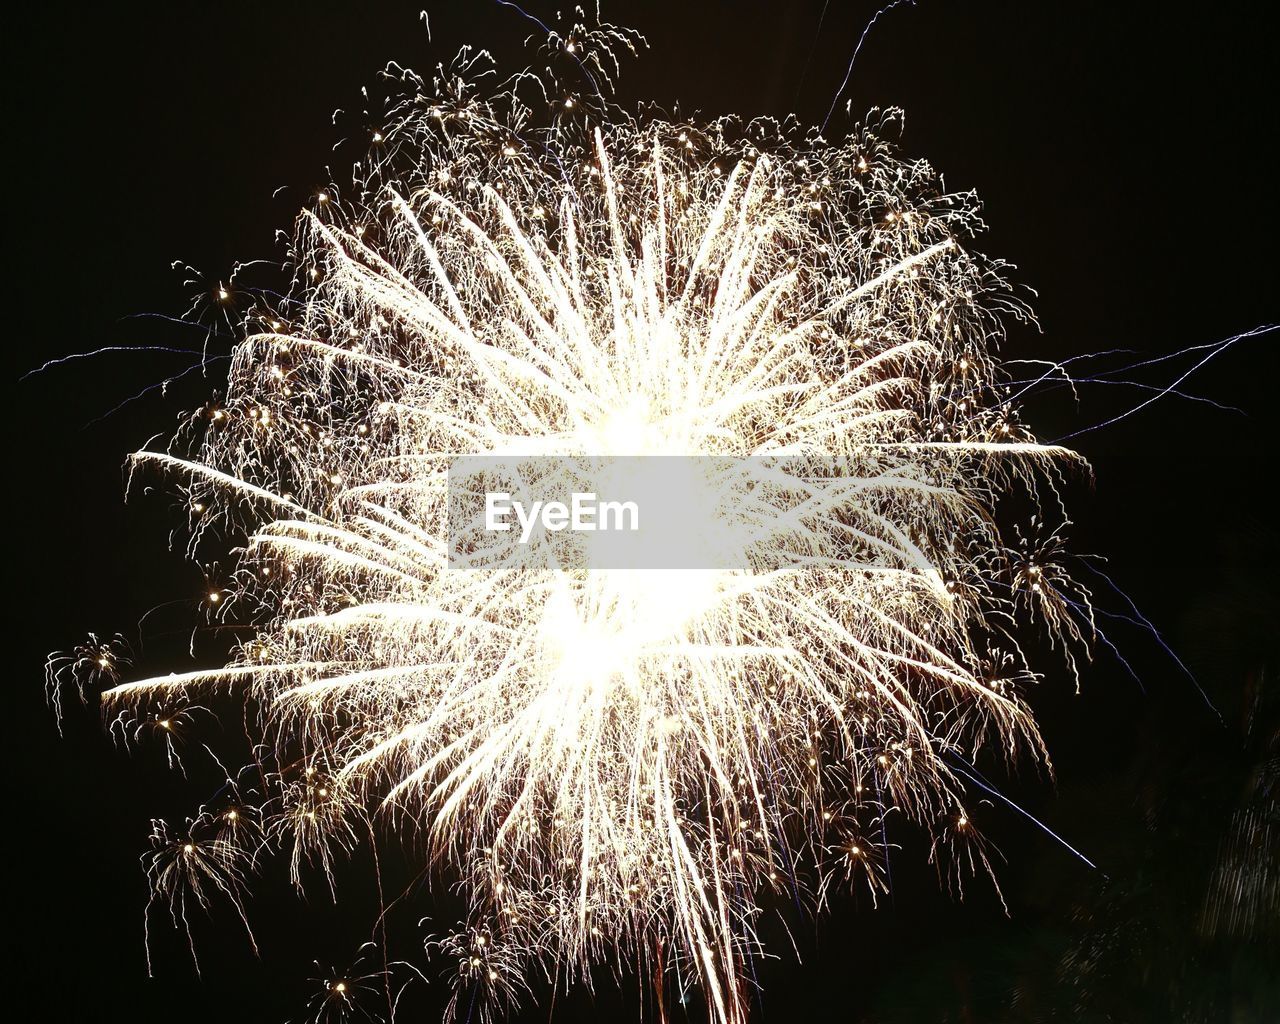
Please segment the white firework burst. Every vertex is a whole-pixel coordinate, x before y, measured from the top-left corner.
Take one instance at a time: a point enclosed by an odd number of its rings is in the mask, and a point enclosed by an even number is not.
[[[898,154],[896,113],[876,114],[838,143],[789,124],[620,116],[599,97],[623,33],[578,29],[549,43],[587,72],[592,89],[568,96],[561,82],[524,76],[488,95],[472,85],[480,58],[469,53],[430,84],[407,76],[408,95],[378,131],[351,198],[328,189],[300,219],[294,256],[298,284],[288,299],[256,299],[234,353],[225,402],[206,408],[169,451],[138,453],[136,469],[162,469],[184,489],[193,546],[242,543],[231,578],[209,594],[214,613],[256,626],[227,668],[124,683],[105,694],[113,715],[239,689],[254,707],[252,736],[273,782],[263,835],[291,849],[295,879],[381,828],[407,833],[442,879],[461,879],[473,916],[440,941],[487,1012],[513,1003],[533,971],[586,980],[594,963],[622,963],[702,989],[713,1019],[728,1024],[746,1017],[744,965],[756,948],[755,923],[772,890],[821,899],[836,876],[884,889],[883,817],[892,807],[977,870],[988,865],[955,764],[978,748],[1045,757],[1023,690],[1034,677],[1018,642],[1025,623],[1039,624],[1075,658],[1089,637],[1088,594],[1039,551],[1053,526],[1002,539],[1010,507],[1062,520],[1057,484],[1079,457],[1036,440],[1009,402],[996,352],[1006,320],[1028,318],[997,264],[968,248],[981,226],[973,195],[947,193],[930,165]],[[448,465],[461,455],[552,456],[696,455],[781,458],[779,476],[753,508],[731,507],[721,527],[754,526],[753,569],[571,570],[538,556],[451,570],[447,563]],[[215,838],[209,847],[168,841],[162,871],[238,894],[242,875]]]

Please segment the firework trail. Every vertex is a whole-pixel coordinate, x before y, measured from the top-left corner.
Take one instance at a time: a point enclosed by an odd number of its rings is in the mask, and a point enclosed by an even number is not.
[[[547,71],[492,86],[488,57],[468,49],[429,82],[396,68],[404,95],[377,129],[351,189],[327,188],[300,217],[290,259],[298,277],[286,297],[218,287],[214,302],[248,302],[224,398],[193,415],[167,450],[138,452],[133,474],[164,474],[189,510],[189,552],[233,552],[227,578],[207,593],[210,615],[255,629],[225,668],[119,683],[102,696],[111,719],[166,729],[189,706],[240,697],[266,795],[248,842],[222,811],[203,811],[181,831],[158,824],[148,872],[178,919],[220,894],[244,917],[243,895],[258,856],[282,850],[298,886],[374,833],[406,836],[443,885],[461,880],[471,916],[427,945],[453,966],[454,1010],[464,1018],[509,1010],[538,976],[590,983],[593,965],[628,966],[663,987],[698,988],[720,1024],[743,1021],[758,918],[772,893],[817,906],[840,880],[886,891],[889,812],[922,827],[949,878],[990,868],[966,793],[975,751],[1048,760],[1024,694],[1036,677],[1022,650],[1030,630],[1048,637],[1075,672],[1093,634],[1089,594],[1065,569],[1061,482],[1087,470],[1071,450],[1039,442],[1020,420],[996,352],[1007,321],[1030,318],[997,263],[968,248],[982,226],[973,195],[948,193],[928,163],[899,155],[897,113],[875,113],[838,143],[793,124],[622,115],[606,101],[621,57],[640,42],[631,32],[580,25],[545,39]],[[459,455],[628,457],[636,455],[778,456],[787,468],[742,520],[786,524],[757,534],[755,570],[569,571],[542,557],[490,561],[463,573],[447,567],[447,468]],[[83,690],[95,656],[116,672],[124,660],[95,646],[49,668]],[[316,1013],[341,1016],[367,983],[326,979]]]

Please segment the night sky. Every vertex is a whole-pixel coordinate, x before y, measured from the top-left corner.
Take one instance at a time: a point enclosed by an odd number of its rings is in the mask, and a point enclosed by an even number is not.
[[[200,347],[203,333],[151,314],[180,315],[190,297],[171,261],[194,265],[212,285],[238,260],[280,257],[273,233],[351,160],[331,113],[361,108],[360,91],[390,59],[425,72],[466,41],[488,47],[515,67],[531,24],[489,0],[435,4],[429,42],[415,4],[139,3],[69,9],[46,3],[7,16],[8,216],[11,458],[10,703],[5,724],[11,785],[7,815],[8,990],[32,1001],[25,1019],[200,1022],[301,1020],[312,960],[342,962],[368,936],[373,904],[366,869],[344,870],[337,908],[320,885],[299,901],[271,871],[250,909],[264,957],[257,962],[225,913],[195,924],[204,977],[196,979],[179,936],[157,930],[154,980],[148,981],[141,934],[146,888],[139,864],[151,816],[178,816],[197,801],[151,752],[129,757],[107,738],[92,708],[72,707],[61,739],[43,697],[43,657],[94,632],[140,638],[139,675],[216,662],[218,639],[190,636],[203,578],[168,545],[175,518],[162,494],[124,502],[123,460],[217,390],[219,366],[105,413],[191,362],[177,355],[110,352],[18,379],[49,359],[108,346]],[[1149,633],[1117,617],[1099,621],[1141,680],[1137,683],[1101,643],[1079,689],[1052,658],[1033,700],[1057,774],[992,772],[1006,793],[1098,864],[1092,870],[1013,810],[986,806],[979,824],[1008,860],[997,872],[1009,913],[982,878],[959,899],[940,884],[919,836],[901,835],[892,899],[841,898],[815,923],[790,920],[802,966],[778,924],[763,926],[776,960],[759,964],[761,1021],[1264,1021],[1280,1019],[1280,995],[1264,967],[1279,938],[1275,920],[1246,937],[1203,936],[1195,927],[1230,815],[1275,782],[1280,706],[1277,696],[1276,334],[1240,342],[1184,384],[1236,412],[1169,397],[1116,425],[1074,439],[1097,478],[1071,492],[1074,549],[1107,556],[1108,570],[1196,677],[1189,680]],[[876,105],[906,108],[905,150],[940,167],[950,188],[978,190],[990,229],[975,247],[1016,264],[1043,327],[1013,329],[1005,355],[1047,359],[1122,347],[1155,357],[1280,320],[1276,289],[1274,34],[1245,4],[1210,3],[1192,19],[1176,5],[919,1],[885,13],[866,41],[845,94],[856,115]],[[705,112],[823,117],[876,3],[830,3],[811,1],[686,0],[605,8],[646,35],[651,49],[623,71],[621,99]],[[1024,417],[1045,440],[1106,420],[1150,396],[1136,389],[1085,385],[1078,406],[1061,390],[1030,404]],[[633,978],[555,999],[560,1019],[635,1018],[644,1000]],[[406,953],[420,950],[417,917],[450,921],[451,903],[415,889],[398,938]],[[444,987],[420,991],[401,1020],[437,1019]],[[1166,385],[1195,361],[1187,357],[1147,371],[1143,382]],[[1125,599],[1099,586],[1099,607],[1131,618]],[[552,1000],[542,997],[518,1019],[544,1020]],[[1081,949],[1098,959],[1081,982]]]

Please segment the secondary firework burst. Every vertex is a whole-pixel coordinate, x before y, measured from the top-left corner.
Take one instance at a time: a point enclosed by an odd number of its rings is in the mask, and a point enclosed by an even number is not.
[[[890,812],[926,831],[940,862],[989,870],[960,766],[979,749],[1047,760],[1023,692],[1035,677],[1019,640],[1038,626],[1077,661],[1091,634],[1087,595],[1056,563],[1062,474],[1080,471],[1071,451],[1038,443],[1009,400],[996,352],[1008,320],[1029,318],[998,264],[969,248],[982,226],[973,195],[948,193],[929,164],[899,154],[897,114],[877,113],[838,142],[792,123],[623,115],[606,102],[617,57],[636,37],[581,26],[547,39],[549,72],[483,90],[489,65],[470,51],[429,81],[402,73],[402,96],[379,122],[352,188],[324,190],[300,216],[291,256],[297,283],[284,300],[233,283],[214,290],[212,302],[247,305],[224,399],[195,415],[168,450],[137,453],[133,472],[166,475],[189,509],[191,553],[231,550],[231,570],[208,594],[210,614],[255,627],[225,669],[125,682],[103,694],[108,715],[129,719],[242,694],[267,796],[260,825],[267,849],[283,848],[299,884],[371,835],[399,834],[446,885],[461,881],[471,916],[427,946],[455,964],[456,1007],[510,1008],[537,976],[588,982],[602,963],[683,990],[696,986],[721,1024],[740,1021],[762,908],[799,899],[819,904],[840,879],[883,893]],[[574,571],[534,557],[449,569],[446,530],[448,463],[459,455],[615,456],[640,454],[786,457],[768,502],[786,526],[758,535],[759,570]],[[240,898],[256,848],[161,833],[151,875],[188,910],[183,884]],[[1005,530],[1013,510],[1041,515],[1033,529]]]

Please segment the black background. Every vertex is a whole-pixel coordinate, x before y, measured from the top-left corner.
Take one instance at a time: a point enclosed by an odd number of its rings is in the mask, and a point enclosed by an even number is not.
[[[90,711],[73,712],[62,740],[42,699],[44,653],[75,644],[88,630],[136,636],[139,615],[161,601],[141,663],[152,672],[179,667],[203,581],[168,545],[169,514],[162,500],[123,504],[122,460],[217,387],[216,371],[97,417],[185,364],[176,355],[107,354],[18,379],[47,359],[106,345],[199,345],[198,333],[136,314],[182,312],[188,296],[168,262],[185,259],[217,281],[236,259],[279,256],[272,234],[350,158],[332,156],[334,108],[359,109],[359,92],[390,58],[424,71],[467,41],[513,56],[533,26],[494,2],[436,3],[430,44],[413,4],[180,3],[34,7],[6,16],[7,298],[10,535],[8,702],[5,712],[8,990],[30,1000],[25,1019],[175,1021],[300,1019],[312,959],[343,960],[368,932],[368,895],[356,878],[352,900],[334,908],[319,885],[302,902],[278,891],[251,904],[265,958],[255,962],[229,920],[197,925],[204,978],[195,979],[178,937],[157,929],[155,981],[143,963],[141,854],[151,814],[179,814],[186,805],[153,756],[114,751]],[[892,901],[838,900],[833,913],[796,930],[800,968],[782,931],[769,934],[780,962],[762,965],[762,1020],[1046,1020],[1070,1004],[1062,952],[1088,929],[1119,934],[1110,980],[1091,996],[1097,1020],[1174,1020],[1177,1007],[1202,1004],[1258,1021],[1280,1013],[1254,947],[1204,944],[1190,934],[1219,835],[1255,764],[1243,717],[1248,695],[1276,672],[1275,335],[1240,343],[1189,381],[1190,389],[1243,409],[1243,415],[1170,399],[1076,443],[1096,467],[1096,487],[1075,494],[1077,548],[1109,555],[1110,570],[1196,673],[1226,720],[1223,725],[1143,631],[1102,620],[1141,676],[1145,692],[1101,649],[1079,692],[1053,663],[1035,701],[1058,774],[1055,783],[1028,771],[1006,790],[1100,864],[1093,872],[1013,812],[989,807],[979,823],[1009,858],[1000,875],[1010,915],[980,879],[960,902],[940,887],[919,843],[904,836]],[[1277,320],[1273,34],[1247,4],[1214,3],[1191,15],[1175,4],[922,2],[885,13],[867,40],[846,93],[856,114],[878,103],[907,109],[906,151],[930,158],[954,188],[978,188],[991,229],[979,247],[1017,264],[1045,329],[1014,332],[1008,354],[1044,358],[1122,347],[1159,355]],[[617,4],[605,12],[642,30],[652,48],[624,72],[622,95],[711,112],[824,114],[875,4],[855,3],[823,3],[686,2]],[[1088,425],[1146,396],[1107,394],[1033,407],[1029,420],[1047,438]],[[631,979],[617,998],[606,979],[595,1007],[582,993],[559,1002],[565,1017],[636,1010],[641,1000]],[[415,891],[403,940],[437,904]],[[415,1002],[434,1020],[438,989]],[[544,1019],[549,999],[521,1019]]]

